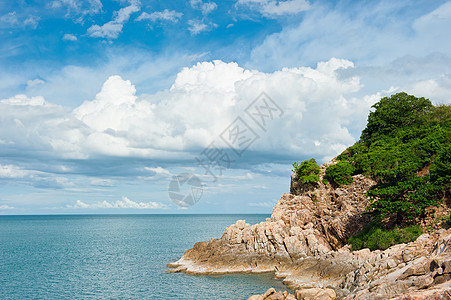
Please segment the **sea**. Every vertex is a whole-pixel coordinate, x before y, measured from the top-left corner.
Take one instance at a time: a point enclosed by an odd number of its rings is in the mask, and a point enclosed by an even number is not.
[[[198,276],[181,273],[168,274],[166,264],[177,260],[198,241],[206,241],[213,237],[219,238],[226,227],[242,219],[253,225],[265,220],[270,215],[58,215],[40,216],[0,216],[0,299],[245,299],[254,294],[261,294],[271,287],[281,290],[287,290],[281,281],[273,278],[274,274],[236,274],[209,276]]]

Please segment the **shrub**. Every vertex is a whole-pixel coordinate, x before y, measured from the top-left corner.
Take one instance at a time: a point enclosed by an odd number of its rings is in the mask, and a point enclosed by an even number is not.
[[[354,168],[350,162],[346,161],[339,161],[337,164],[331,165],[327,168],[325,174],[328,179],[335,184],[335,185],[340,186],[348,184],[351,184],[353,180],[352,177],[352,173],[354,172]]]
[[[304,184],[315,183],[319,181],[319,177],[318,175],[320,171],[320,168],[316,162],[316,160],[312,158],[313,159],[303,161],[299,164],[296,162],[293,163],[293,169],[292,171],[296,173],[299,179],[299,182]]]
[[[414,225],[409,227],[401,228],[396,227],[390,230],[385,229],[377,223],[373,222],[366,227],[358,234],[350,238],[348,241],[352,246],[352,250],[359,250],[364,248],[368,248],[371,250],[378,250],[376,249],[384,250],[395,244],[404,243],[410,242],[415,240],[423,233],[419,225]]]

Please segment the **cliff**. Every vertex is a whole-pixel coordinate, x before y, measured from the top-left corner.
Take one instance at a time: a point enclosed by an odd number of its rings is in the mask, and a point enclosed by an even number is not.
[[[369,202],[364,193],[376,182],[361,175],[353,176],[353,183],[336,189],[332,185],[321,183],[327,166],[336,163],[334,160],[321,166],[320,181],[315,185],[306,186],[298,183],[295,173],[291,179],[291,193],[283,194],[273,210],[271,217],[260,223],[252,226],[241,220],[228,227],[220,238],[197,243],[183,255],[181,259],[167,266],[173,268],[167,272],[184,272],[190,274],[215,274],[245,272],[253,273],[264,272],[273,272],[290,288],[298,291],[293,295],[268,291],[268,295],[258,295],[259,299],[332,299],[336,298],[357,299],[382,299],[419,292],[432,291],[439,293],[446,292],[451,285],[451,230],[422,235],[413,243],[396,245],[384,251],[372,251],[365,249],[353,252],[347,244],[348,238],[357,233],[371,220],[363,213]]]

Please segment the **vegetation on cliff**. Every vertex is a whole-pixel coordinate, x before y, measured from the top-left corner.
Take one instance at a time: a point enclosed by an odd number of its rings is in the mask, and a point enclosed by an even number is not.
[[[303,161],[299,164],[296,162],[293,163],[293,169],[292,171],[296,173],[299,179],[299,182],[304,184],[308,184],[315,183],[319,181],[319,177],[318,175],[320,172],[320,168],[317,163],[315,159],[311,158],[313,159]]]
[[[335,185],[339,187],[343,185],[350,184],[353,182],[352,175],[355,169],[353,165],[350,162],[346,161],[340,161],[336,164],[332,165],[327,168],[325,174],[326,178],[330,181]]]
[[[362,174],[373,177],[378,183],[367,192],[372,202],[368,210],[377,219],[393,216],[395,225],[400,225],[424,214],[427,207],[440,204],[450,189],[450,173],[451,107],[443,105],[433,106],[429,100],[412,96],[405,93],[399,93],[389,97],[383,98],[372,107],[376,109],[369,114],[367,126],[363,131],[359,142],[347,149],[337,158],[341,161],[346,161],[352,164],[355,168],[354,174]]]
[[[408,227],[402,228],[396,227],[392,229],[388,229],[384,228],[377,222],[373,222],[368,226],[363,229],[360,233],[350,238],[349,242],[352,246],[352,250],[358,250],[364,248],[368,248],[371,250],[375,250],[380,249],[384,250],[388,248],[393,245],[401,243],[405,243],[416,240],[419,236],[423,233],[419,225],[413,225]]]
[[[362,132],[360,140],[337,157],[338,163],[330,166],[326,170],[325,178],[335,186],[340,186],[352,183],[352,175],[362,174],[372,178],[377,182],[367,193],[371,203],[366,212],[373,216],[374,222],[359,235],[350,240],[355,248],[365,247],[384,248],[394,244],[416,238],[419,234],[416,229],[398,229],[398,226],[405,227],[424,217],[428,207],[439,205],[444,199],[448,198],[451,187],[451,105],[434,106],[428,99],[420,98],[404,93],[399,93],[388,97],[384,97],[372,107],[366,127]],[[380,225],[381,220],[390,220],[388,228]]]

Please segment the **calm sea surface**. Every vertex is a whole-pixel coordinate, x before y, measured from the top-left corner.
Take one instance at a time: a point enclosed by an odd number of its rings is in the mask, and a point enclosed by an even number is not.
[[[286,290],[281,282],[273,279],[271,274],[249,275],[193,276],[179,273],[166,275],[166,264],[175,261],[196,242],[208,240],[212,237],[220,237],[226,227],[239,219],[244,219],[249,223],[254,224],[265,220],[268,215],[77,215],[75,216],[0,216],[0,299],[170,299],[247,299],[250,295],[264,292],[271,287]]]

